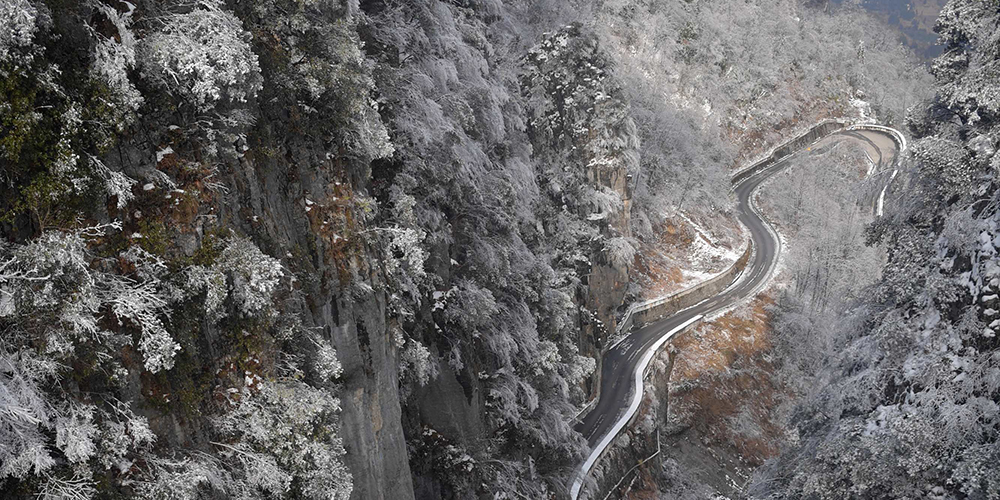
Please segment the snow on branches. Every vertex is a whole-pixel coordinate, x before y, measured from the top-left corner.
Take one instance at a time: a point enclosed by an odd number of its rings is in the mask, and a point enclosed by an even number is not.
[[[138,110],[144,99],[130,79],[127,73],[136,66],[136,51],[138,43],[131,29],[135,7],[131,2],[121,2],[129,9],[123,13],[101,2],[93,1],[94,7],[105,16],[116,29],[115,36],[103,36],[92,28],[96,40],[92,70],[93,74],[105,81],[123,105],[126,111],[133,112]]]
[[[274,311],[272,304],[272,297],[284,272],[278,260],[263,253],[249,239],[233,237],[226,241],[217,259],[209,266],[192,265],[184,271],[185,281],[182,287],[189,293],[205,292],[204,309],[213,322],[220,320],[229,314],[223,307],[228,296],[233,308],[241,317],[270,316]]]
[[[4,62],[17,59],[16,51],[31,45],[36,29],[36,23],[39,13],[35,6],[28,0],[0,0],[0,62]]]
[[[42,387],[48,379],[56,373],[59,365],[28,352],[13,353],[0,349],[0,444],[0,478],[12,477],[23,478],[30,474],[41,474],[56,463],[47,450],[47,439],[41,430],[51,427],[51,413]]]
[[[280,495],[293,490],[300,497],[318,500],[348,499],[353,488],[351,475],[343,462],[345,451],[337,433],[340,402],[327,391],[313,388],[300,382],[286,380],[262,384],[258,394],[242,400],[237,407],[216,420],[216,426],[226,440],[213,443],[229,461],[241,470],[247,483],[259,489]]]
[[[143,75],[154,84],[183,98],[203,112],[212,110],[220,102],[241,103],[255,97],[263,85],[256,54],[251,50],[249,34],[245,31],[242,22],[224,8],[220,0],[205,0],[191,3],[191,9],[182,13],[171,13],[164,16],[162,29],[146,37],[140,47]]]
[[[1,280],[7,316],[18,318],[23,338],[32,338],[46,346],[46,352],[60,358],[69,358],[80,345],[102,348],[122,341],[121,333],[111,331],[101,324],[105,311],[109,311],[119,327],[132,327],[139,331],[139,350],[144,353],[146,369],[154,373],[172,367],[174,354],[181,348],[171,337],[163,323],[163,317],[168,310],[168,297],[163,284],[156,277],[134,278],[94,268],[90,264],[96,259],[88,252],[84,230],[70,233],[49,232],[27,244],[5,248]]]
[[[997,29],[1000,13],[990,2],[955,0],[948,3],[942,10],[935,29],[940,35],[940,41],[945,47],[945,53],[934,61],[932,71],[942,82],[939,93],[949,106],[961,109],[967,114],[971,123],[1000,113],[1000,60],[1000,36]]]
[[[280,262],[260,251],[250,240],[242,238],[234,238],[229,241],[213,267],[226,274],[230,284],[230,292],[237,309],[243,316],[250,316],[267,314],[271,308],[271,298],[283,273]]]

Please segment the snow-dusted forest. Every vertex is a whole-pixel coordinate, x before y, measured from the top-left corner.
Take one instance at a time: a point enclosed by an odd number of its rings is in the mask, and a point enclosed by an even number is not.
[[[943,9],[936,28],[945,51],[931,66],[936,82],[934,99],[911,110],[906,119],[907,131],[914,138],[886,215],[865,228],[865,245],[884,246],[888,259],[877,278],[833,317],[796,296],[781,301],[789,305],[777,314],[776,324],[794,354],[806,350],[814,366],[796,372],[806,387],[791,419],[795,443],[755,476],[751,492],[753,498],[997,498],[1000,493],[1000,443],[1000,351],[997,291],[1000,284],[997,189],[1000,158],[996,153],[1000,131],[1000,10],[995,3],[952,1]],[[820,339],[809,349],[803,349],[803,339]]]
[[[782,235],[781,261],[770,285],[678,341],[654,364],[652,388],[633,425],[607,454],[581,498],[1000,498],[1000,263],[1000,202],[995,184],[1000,162],[1000,8],[994,0],[950,0],[935,27],[945,53],[932,61],[920,60],[895,30],[855,4],[788,0],[0,0],[0,498],[89,499],[307,498],[311,499],[566,498],[592,448],[579,426],[600,400],[605,353],[633,330],[619,326],[642,301],[689,287],[733,265],[750,239],[731,189],[731,175],[818,122],[877,123],[900,129],[910,142],[891,179],[856,145],[834,143],[765,185],[759,203]],[[693,428],[703,455],[732,457],[743,479],[712,482],[713,461],[685,462],[682,454],[645,458]],[[884,211],[876,217],[870,205],[885,185]],[[767,409],[753,392],[767,386]]]

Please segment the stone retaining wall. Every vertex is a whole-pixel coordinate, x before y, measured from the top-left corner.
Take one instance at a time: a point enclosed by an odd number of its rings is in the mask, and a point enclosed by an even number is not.
[[[789,155],[805,147],[819,139],[845,128],[845,122],[830,120],[819,123],[804,133],[778,147],[767,157],[736,173],[732,179],[732,185],[737,185],[744,180]]]
[[[669,316],[694,305],[723,291],[733,283],[747,266],[753,254],[753,244],[751,239],[745,251],[738,260],[723,273],[687,290],[680,292],[661,302],[646,309],[636,312],[633,316],[634,326],[639,327]]]

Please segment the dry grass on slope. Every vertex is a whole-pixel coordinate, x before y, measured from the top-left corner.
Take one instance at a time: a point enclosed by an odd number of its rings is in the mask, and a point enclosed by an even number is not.
[[[785,435],[783,428],[778,424],[775,409],[786,395],[774,376],[775,369],[771,362],[767,306],[774,302],[768,297],[759,297],[749,304],[678,338],[673,344],[677,353],[670,381],[670,421],[683,427],[694,427],[707,445],[728,448],[739,456],[744,464],[752,467],[775,455]]]
[[[636,256],[633,280],[641,287],[640,300],[648,300],[671,294],[705,280],[725,270],[736,261],[741,252],[742,236],[740,228],[736,222],[726,217],[714,219],[683,215],[669,218],[655,228],[655,240],[643,243]]]

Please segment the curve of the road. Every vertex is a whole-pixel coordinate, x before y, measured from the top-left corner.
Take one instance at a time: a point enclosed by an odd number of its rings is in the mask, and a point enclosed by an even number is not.
[[[795,158],[807,150],[822,147],[824,142],[840,139],[852,139],[863,147],[875,166],[870,172],[882,173],[895,166],[901,147],[905,149],[905,140],[893,129],[844,130],[822,137],[808,147],[800,150],[735,183],[732,189],[737,199],[737,212],[739,220],[750,233],[754,251],[751,260],[739,278],[722,292],[674,315],[633,331],[622,341],[607,351],[603,356],[600,397],[593,409],[576,427],[587,439],[592,451],[577,473],[571,488],[571,499],[577,499],[591,470],[604,451],[627,424],[637,410],[642,397],[642,381],[646,367],[657,350],[674,335],[705,317],[715,315],[757,294],[767,283],[777,266],[781,248],[781,239],[755,206],[753,200],[758,189],[769,179],[789,166]],[[877,211],[880,216],[886,188],[896,173],[895,169],[878,197]]]

